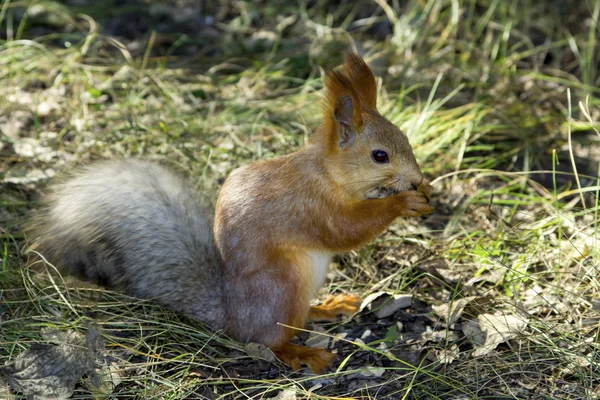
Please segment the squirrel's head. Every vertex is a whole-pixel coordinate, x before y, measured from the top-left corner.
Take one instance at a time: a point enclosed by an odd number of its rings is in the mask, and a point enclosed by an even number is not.
[[[376,108],[377,96],[377,87],[373,73],[360,56],[351,52],[347,56],[344,64],[329,72],[325,79],[324,121],[319,135],[326,148],[325,163],[333,180],[353,197],[363,199],[383,198],[398,192],[416,189],[423,180],[421,172],[407,138],[396,126],[379,114]]]

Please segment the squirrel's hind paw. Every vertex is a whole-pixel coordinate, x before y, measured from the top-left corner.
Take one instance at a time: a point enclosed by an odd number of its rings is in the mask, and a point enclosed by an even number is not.
[[[311,307],[309,317],[309,321],[335,321],[338,315],[353,316],[358,310],[362,300],[357,296],[353,295],[332,295],[325,300],[322,305]]]
[[[336,356],[325,349],[313,348],[288,343],[273,350],[276,356],[283,362],[291,366],[294,371],[300,370],[301,364],[307,365],[312,372],[316,374],[320,372],[330,365]]]

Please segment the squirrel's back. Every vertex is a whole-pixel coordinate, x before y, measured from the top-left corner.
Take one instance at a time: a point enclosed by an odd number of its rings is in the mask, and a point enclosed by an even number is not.
[[[224,325],[221,261],[215,249],[212,231],[212,219],[203,205],[199,203],[197,194],[187,187],[179,177],[159,165],[136,160],[99,162],[91,165],[56,187],[47,204],[34,221],[36,239],[33,248],[59,269],[89,281],[120,289],[133,296],[155,300],[218,328]]]

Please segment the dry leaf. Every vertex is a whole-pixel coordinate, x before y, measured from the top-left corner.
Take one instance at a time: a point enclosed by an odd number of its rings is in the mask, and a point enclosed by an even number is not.
[[[442,364],[450,364],[454,361],[459,358],[459,349],[457,345],[453,344],[449,349],[435,350],[434,354],[437,360]]]
[[[285,389],[278,393],[277,396],[273,397],[272,400],[296,400],[297,396],[296,395],[296,389]]]
[[[73,331],[51,331],[47,330],[41,333],[45,338],[56,345],[35,343],[27,350],[23,352],[10,364],[0,368],[5,373],[7,381],[13,390],[24,394],[29,398],[38,400],[49,399],[67,399],[73,394],[75,385],[86,372],[94,386],[99,386],[100,380],[95,371],[95,363],[101,353],[104,343],[97,329],[90,328],[85,337]]]
[[[473,355],[478,356],[485,355],[497,347],[498,344],[508,341],[524,331],[527,325],[527,321],[523,318],[516,315],[504,315],[482,314],[478,316],[479,327],[486,334],[484,344],[480,347],[475,349]]]
[[[321,327],[318,326],[313,328],[315,329],[309,333],[309,337],[306,341],[306,345],[311,347],[324,348],[328,346],[331,338],[327,335],[323,334],[327,331]]]
[[[461,324],[461,328],[464,335],[472,342],[475,347],[483,345],[485,341],[485,334],[481,330],[479,324],[476,320],[466,320]]]
[[[90,382],[84,382],[86,387],[95,393],[106,394],[104,395],[113,393],[114,389],[122,382],[122,379],[119,368],[115,365],[103,365],[97,373],[101,381],[99,385],[95,386]]]
[[[385,373],[386,369],[381,367],[377,367],[367,366],[358,374],[362,377],[369,378],[379,378]]]
[[[380,291],[371,294],[364,299],[360,307],[360,311],[361,311],[368,307],[371,310],[376,310],[375,314],[377,318],[385,318],[392,315],[400,309],[410,307],[412,304],[412,294],[394,294],[390,292]]]
[[[11,398],[11,391],[9,386],[2,375],[0,375],[0,399],[7,399]]]
[[[383,303],[383,306],[376,311],[375,314],[378,318],[384,318],[393,315],[397,311],[401,309],[410,307],[412,304],[412,294],[399,294],[397,295],[393,295],[389,301]]]
[[[423,341],[428,342],[452,342],[458,340],[458,336],[454,331],[445,329],[441,330],[434,330],[431,326],[427,326],[424,332],[422,332],[420,336]]]
[[[457,322],[461,315],[466,305],[477,297],[472,296],[470,297],[462,298],[454,301],[448,304],[443,304],[431,306],[436,315],[445,320],[448,326],[450,326]]]
[[[380,291],[378,292],[372,293],[365,297],[361,304],[359,308],[359,312],[362,312],[365,308],[369,307],[374,300],[383,295],[391,295],[391,292]]]

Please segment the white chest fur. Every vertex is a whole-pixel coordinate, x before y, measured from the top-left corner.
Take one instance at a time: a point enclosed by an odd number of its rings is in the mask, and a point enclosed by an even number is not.
[[[328,252],[323,252],[315,251],[310,253],[309,254],[312,262],[313,268],[313,278],[314,290],[317,291],[325,282],[333,254]]]

